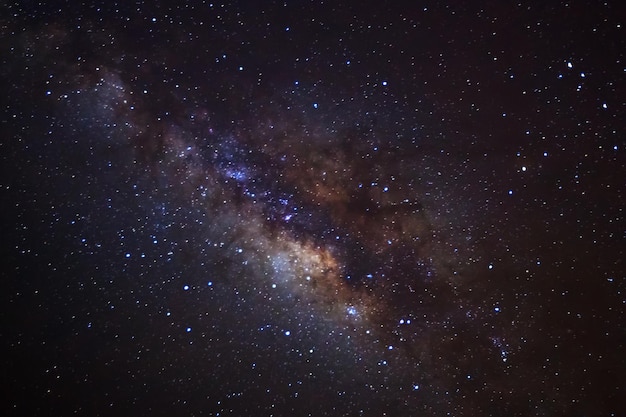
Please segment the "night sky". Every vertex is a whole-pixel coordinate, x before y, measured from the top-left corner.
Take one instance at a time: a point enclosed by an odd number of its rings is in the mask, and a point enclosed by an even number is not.
[[[157,1],[87,2],[14,1],[0,5],[0,86],[1,318],[3,415],[54,416],[624,416],[626,389],[626,32],[626,14],[621,2],[254,1],[210,2]]]

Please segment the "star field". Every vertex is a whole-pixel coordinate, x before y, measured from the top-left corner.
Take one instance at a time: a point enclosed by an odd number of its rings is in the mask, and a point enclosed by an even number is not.
[[[2,332],[5,401],[3,415],[384,416],[618,416],[623,413],[626,288],[624,257],[625,94],[624,9],[617,3],[506,4],[422,2],[231,2],[35,3],[18,1],[0,7],[1,164],[3,321]]]

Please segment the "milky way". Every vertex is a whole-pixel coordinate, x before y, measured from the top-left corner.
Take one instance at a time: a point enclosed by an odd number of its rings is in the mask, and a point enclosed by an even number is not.
[[[4,305],[8,307],[2,332],[11,410],[20,415],[87,415],[334,416],[619,415],[618,399],[624,390],[624,227],[623,50],[623,25],[610,6],[575,7],[418,5],[381,8],[376,4],[334,6],[310,3],[227,4],[29,5],[19,2],[2,8],[2,87],[6,95],[2,121],[3,281]]]

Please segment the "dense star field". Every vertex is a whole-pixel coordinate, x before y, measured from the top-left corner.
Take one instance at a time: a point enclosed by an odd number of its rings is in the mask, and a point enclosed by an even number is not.
[[[40,416],[621,416],[626,393],[625,140],[626,15],[620,2],[355,2],[286,0],[214,2],[9,2],[0,7],[0,161],[2,320],[3,415]]]

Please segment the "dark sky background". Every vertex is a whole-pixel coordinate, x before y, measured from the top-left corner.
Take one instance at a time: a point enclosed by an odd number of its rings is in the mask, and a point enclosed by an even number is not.
[[[333,1],[131,2],[16,2],[0,5],[0,141],[1,263],[3,415],[55,416],[621,416],[626,392],[625,141],[626,12],[620,2],[337,2]]]

